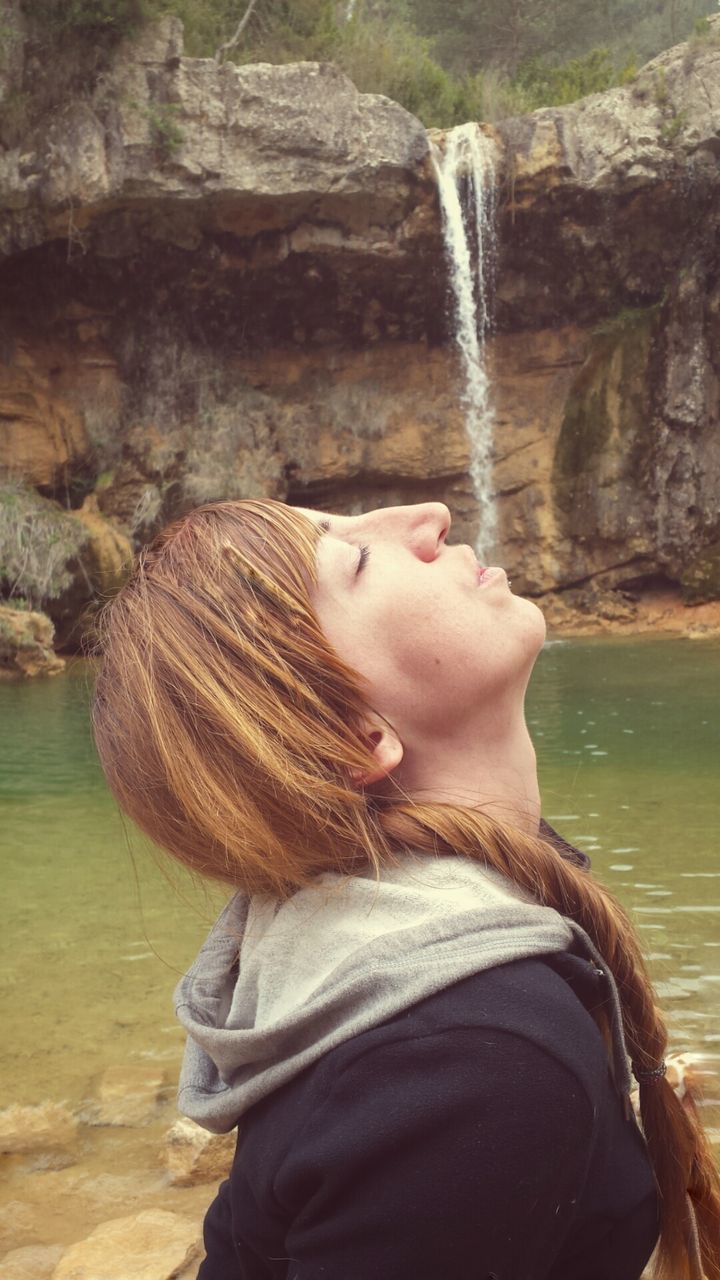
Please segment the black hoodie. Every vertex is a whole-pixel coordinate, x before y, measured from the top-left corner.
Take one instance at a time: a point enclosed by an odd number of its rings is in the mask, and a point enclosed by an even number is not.
[[[576,939],[568,949],[514,960],[467,975],[335,1046],[250,1107],[241,1121],[232,1173],[208,1212],[205,1225],[206,1256],[198,1280],[638,1280],[658,1235],[658,1202],[644,1140],[616,1082],[605,1043],[591,1012],[601,1005],[612,1014],[608,977]],[[577,861],[584,857],[545,828],[561,855]]]

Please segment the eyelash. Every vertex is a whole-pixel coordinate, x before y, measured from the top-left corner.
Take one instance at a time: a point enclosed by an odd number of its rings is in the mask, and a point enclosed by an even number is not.
[[[370,553],[369,548],[365,545],[361,545],[360,550],[360,555],[356,572],[356,575],[360,573],[365,566],[369,558]]]

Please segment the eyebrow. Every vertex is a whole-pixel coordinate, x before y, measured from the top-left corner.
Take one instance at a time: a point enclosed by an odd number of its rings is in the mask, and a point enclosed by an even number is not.
[[[319,522],[318,526],[323,532],[330,533],[330,522],[328,519],[324,519]]]

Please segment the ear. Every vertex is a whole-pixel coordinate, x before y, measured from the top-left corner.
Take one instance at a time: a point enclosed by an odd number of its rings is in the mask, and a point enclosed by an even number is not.
[[[379,781],[391,773],[399,764],[403,757],[403,746],[395,730],[385,722],[378,720],[364,726],[362,735],[373,754],[375,763],[367,771],[355,770],[351,771],[351,780],[359,785],[367,785]]]

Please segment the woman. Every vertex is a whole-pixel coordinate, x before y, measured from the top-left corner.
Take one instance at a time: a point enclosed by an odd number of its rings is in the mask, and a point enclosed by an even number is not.
[[[197,509],[159,533],[104,618],[104,659],[94,706],[95,742],[118,803],[149,836],[188,866],[237,890],[177,993],[178,1014],[190,1032],[180,1087],[180,1108],[212,1130],[240,1129],[234,1166],[206,1218],[202,1280],[465,1280],[638,1280],[659,1236],[654,1274],[666,1280],[720,1279],[719,1179],[698,1120],[683,1109],[664,1077],[666,1035],[632,926],[616,899],[588,874],[587,861],[541,822],[535,758],[523,716],[524,692],[545,632],[537,606],[512,595],[503,570],[479,568],[469,547],[446,545],[450,514],[439,502],[384,509],[354,517],[326,516],[268,501],[224,502]],[[629,1057],[639,1084],[644,1138],[629,1107]]]

